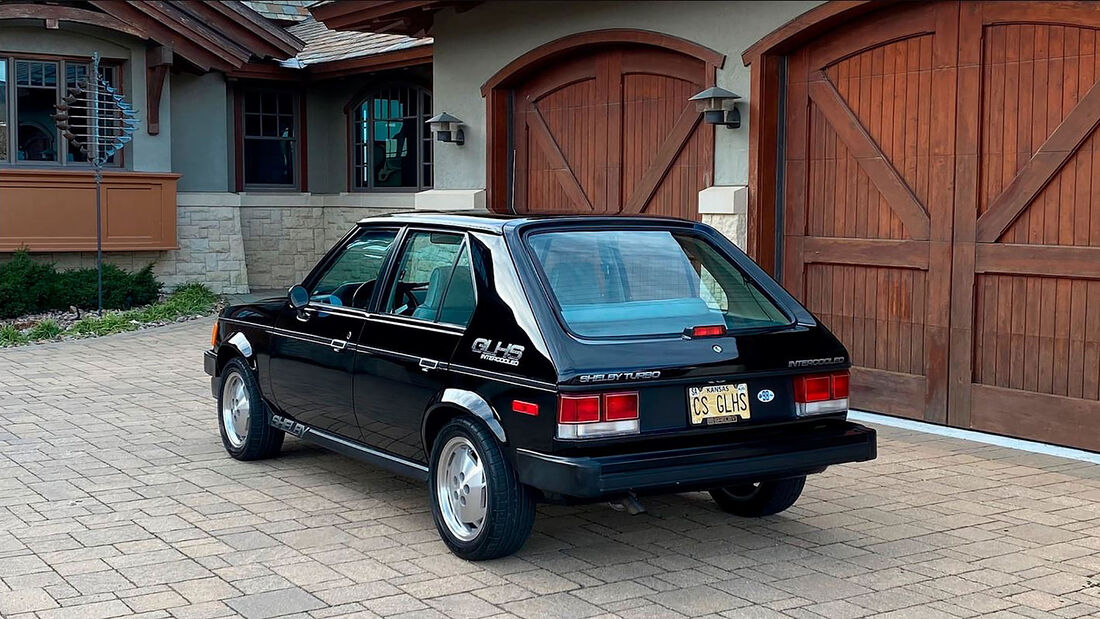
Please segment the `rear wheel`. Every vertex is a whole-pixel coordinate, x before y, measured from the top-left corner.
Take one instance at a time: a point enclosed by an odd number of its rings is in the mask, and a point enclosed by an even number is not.
[[[735,485],[712,489],[709,493],[722,510],[735,515],[745,517],[761,517],[776,514],[792,506],[798,499],[805,485],[806,476],[786,479]]]
[[[454,554],[464,559],[476,561],[497,558],[514,553],[524,544],[532,529],[535,512],[534,498],[529,488],[519,483],[512,467],[505,457],[495,439],[483,425],[469,418],[460,417],[450,421],[440,432],[433,445],[429,474],[430,496],[433,518],[443,540]]]
[[[225,450],[234,458],[240,460],[253,460],[273,457],[279,453],[285,434],[269,424],[267,407],[263,400],[254,374],[244,360],[238,357],[229,361],[222,372],[218,403],[220,432]]]

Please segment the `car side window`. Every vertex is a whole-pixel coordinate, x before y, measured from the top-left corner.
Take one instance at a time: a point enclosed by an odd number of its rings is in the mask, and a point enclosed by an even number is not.
[[[310,291],[311,301],[333,305],[366,308],[381,270],[387,253],[397,234],[397,230],[381,229],[369,229],[364,231],[343,249],[328,269],[318,280]]]
[[[468,325],[473,314],[476,302],[476,298],[469,254],[470,254],[468,245],[464,245],[458,257],[437,318],[438,322],[452,324],[464,327]]]
[[[462,234],[424,231],[412,231],[408,236],[400,258],[396,278],[389,292],[383,309],[384,313],[406,316],[428,321],[437,321],[456,262],[464,246]]]

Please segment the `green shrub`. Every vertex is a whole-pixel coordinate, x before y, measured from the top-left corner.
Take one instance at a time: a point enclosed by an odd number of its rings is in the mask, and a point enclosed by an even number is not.
[[[66,310],[71,306],[83,309],[95,309],[97,305],[97,271],[93,268],[57,271],[53,264],[34,262],[26,251],[18,251],[10,261],[0,266],[0,319],[53,310]],[[162,285],[153,275],[151,264],[131,274],[114,265],[105,264],[103,270],[104,309],[123,309],[153,303],[159,296]]]
[[[26,336],[28,339],[33,341],[54,339],[60,335],[63,331],[60,325],[53,319],[45,319],[40,321],[29,330],[27,331]]]
[[[22,344],[27,342],[27,338],[21,331],[11,324],[2,324],[0,327],[0,348]]]

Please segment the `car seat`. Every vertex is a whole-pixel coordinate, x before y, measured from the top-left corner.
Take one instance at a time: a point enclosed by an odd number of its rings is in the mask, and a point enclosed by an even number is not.
[[[430,276],[428,286],[424,300],[412,313],[412,317],[424,320],[434,321],[436,317],[446,287],[447,279],[451,271],[451,265],[434,268]]]

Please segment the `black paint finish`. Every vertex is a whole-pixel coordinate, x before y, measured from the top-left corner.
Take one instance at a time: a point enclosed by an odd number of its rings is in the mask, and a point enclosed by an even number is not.
[[[225,309],[220,319],[219,341],[205,365],[215,381],[226,359],[240,351],[226,343],[238,332],[248,339],[263,392],[272,410],[341,440],[341,452],[375,461],[405,462],[407,470],[422,471],[434,432],[449,416],[470,414],[489,424],[526,481],[551,495],[590,499],[627,491],[641,492],[693,487],[745,478],[746,470],[776,478],[814,471],[835,463],[875,458],[875,433],[845,420],[844,413],[806,420],[795,417],[791,376],[847,368],[848,353],[833,335],[729,241],[709,227],[696,222],[643,217],[516,217],[418,213],[367,218],[329,253],[306,279],[307,288],[362,227],[402,228],[399,242],[408,228],[466,233],[478,304],[467,328],[381,313],[382,294],[378,289],[362,309],[336,308],[312,302],[302,313],[292,309],[284,297]],[[679,230],[702,236],[725,254],[793,319],[790,325],[765,332],[732,334],[714,338],[584,339],[569,333],[556,315],[524,241],[525,235],[544,229],[588,229],[600,227]],[[635,436],[571,441],[555,439],[558,393],[638,390],[641,432]],[[748,421],[709,427],[692,426],[688,420],[686,391],[689,386],[734,380],[748,383],[753,415]],[[539,405],[539,416],[512,413],[514,399]],[[808,359],[837,359],[834,364],[792,369],[788,363]],[[391,251],[377,282],[393,281],[396,262]],[[762,403],[754,395],[769,389],[775,398]],[[617,374],[613,381],[592,380],[593,375]],[[509,354],[522,350],[515,365],[506,362]],[[716,480],[705,468],[722,471]],[[660,465],[674,460],[679,470]]]

